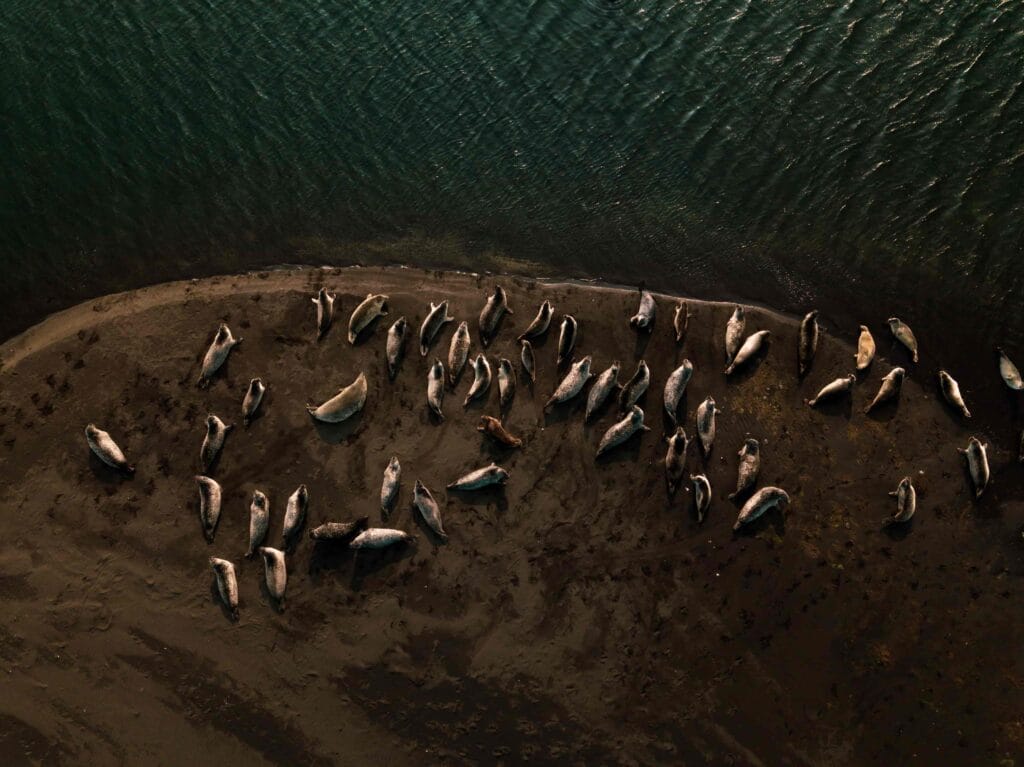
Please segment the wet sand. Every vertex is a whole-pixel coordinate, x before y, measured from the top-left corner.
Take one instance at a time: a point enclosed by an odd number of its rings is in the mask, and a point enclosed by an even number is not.
[[[642,401],[651,430],[597,461],[593,451],[614,413],[583,426],[584,397],[544,414],[542,407],[556,384],[557,320],[537,349],[540,376],[532,390],[522,375],[506,425],[526,442],[521,450],[498,449],[474,429],[481,414],[498,414],[496,380],[485,401],[461,408],[470,375],[445,400],[446,421],[435,424],[425,403],[427,364],[446,353],[456,322],[446,325],[429,358],[420,357],[413,337],[396,381],[388,383],[383,349],[387,326],[401,314],[418,330],[430,300],[451,299],[451,313],[474,330],[491,277],[401,269],[308,269],[168,284],[93,301],[62,313],[3,345],[0,378],[0,647],[5,693],[0,699],[0,763],[153,762],[321,764],[473,762],[740,764],[991,763],[1024,758],[1024,673],[1020,658],[1024,493],[1014,440],[1015,400],[967,401],[977,417],[966,424],[939,400],[926,348],[897,405],[862,415],[883,374],[908,357],[892,345],[882,317],[869,318],[881,355],[855,388],[852,404],[810,410],[802,400],[853,367],[853,348],[825,333],[809,377],[796,377],[797,318],[749,309],[747,330],[771,329],[771,349],[741,375],[723,376],[722,334],[732,306],[692,301],[689,337],[677,348],[671,328],[673,302],[660,295],[654,333],[639,337],[626,323],[638,304],[636,291],[505,278],[512,308],[488,354],[518,360],[516,337],[546,297],[581,321],[577,354],[592,354],[597,373],[619,358],[624,382],[642,356],[652,368],[652,385]],[[315,547],[305,534],[290,558],[287,610],[275,611],[264,589],[262,562],[246,559],[249,496],[258,487],[271,497],[271,542],[279,542],[285,500],[300,482],[310,487],[309,526],[367,515],[378,525],[381,476],[392,453],[404,465],[400,503],[387,523],[415,533],[416,545],[379,554]],[[706,462],[691,445],[690,468],[706,468],[715,496],[707,521],[697,524],[689,491],[665,496],[662,390],[667,375],[684,356],[696,367],[684,404],[689,436],[696,406],[710,393],[722,409],[714,451]],[[762,441],[761,485],[781,485],[793,503],[734,535],[737,450],[748,434]],[[237,424],[213,474],[224,488],[224,509],[213,544],[202,538],[194,479],[208,411]],[[343,427],[317,428],[303,409],[351,382],[362,369],[371,386],[364,414]],[[245,339],[207,391],[195,387],[201,357],[220,320]],[[111,432],[138,469],[124,480],[88,453],[82,430],[90,420]],[[959,453],[972,433],[992,444],[993,486],[975,503]],[[368,291],[389,293],[392,312],[354,347],[344,339],[349,313]],[[493,459],[512,472],[507,488],[473,494],[444,491],[447,482]],[[450,541],[441,544],[410,513],[411,488],[418,477],[439,499]],[[233,624],[218,601],[207,557],[235,561],[241,594],[241,619]],[[881,529],[895,502],[886,495],[909,473],[920,491],[917,516],[903,529]],[[316,344],[311,297],[322,284],[340,293],[335,327]],[[269,384],[260,418],[241,428],[241,398],[253,375]]]

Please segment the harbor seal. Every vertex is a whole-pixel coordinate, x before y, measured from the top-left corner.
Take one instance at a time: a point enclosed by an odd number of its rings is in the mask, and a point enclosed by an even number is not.
[[[284,552],[278,549],[267,547],[260,547],[258,551],[263,556],[265,581],[268,592],[282,609],[287,585],[287,572]]]
[[[738,498],[755,487],[760,467],[760,452],[759,443],[756,439],[748,438],[738,453],[739,459],[737,483],[736,491],[728,495],[730,500]]]
[[[614,389],[618,388],[619,361],[615,360],[609,367],[600,374],[588,393],[586,409],[584,418],[585,422],[590,420],[603,405]]]
[[[544,406],[545,409],[555,404],[566,402],[578,395],[592,375],[590,369],[592,362],[592,357],[588,355],[578,362],[574,363]]]
[[[444,420],[443,408],[444,390],[444,379],[445,375],[443,363],[439,360],[435,361],[428,371],[427,384],[427,403],[430,411],[440,420]]]
[[[107,432],[90,423],[85,428],[87,443],[90,449],[104,464],[130,475],[135,473],[134,465],[129,464],[123,452]]]
[[[491,382],[491,370],[490,365],[487,359],[483,354],[479,354],[473,362],[474,380],[464,400],[464,407],[467,407],[469,403],[473,400],[486,395]]]
[[[712,492],[709,480],[704,473],[699,475],[691,475],[690,479],[693,485],[695,506],[699,524],[703,522],[709,509],[712,497]]]
[[[949,404],[960,412],[964,418],[971,418],[971,414],[964,402],[958,383],[947,371],[940,369],[938,375],[940,384],[940,388],[944,397]]]
[[[239,612],[239,605],[237,581],[234,565],[230,561],[215,557],[210,557],[209,562],[215,574],[217,586],[220,597],[230,613],[233,620],[238,620]]]
[[[741,346],[746,325],[745,316],[745,311],[742,307],[737,305],[726,326],[725,337],[725,352],[727,365],[731,364]]]
[[[633,406],[631,411],[621,420],[609,428],[603,436],[597,450],[596,457],[599,457],[627,440],[638,432],[651,430],[644,423],[644,412],[639,406]]]
[[[305,484],[301,484],[287,500],[282,533],[282,548],[287,550],[298,538],[299,532],[306,518],[309,500],[308,490]]]
[[[386,342],[386,357],[389,378],[392,382],[396,378],[399,366],[404,355],[408,326],[407,319],[403,316],[397,319],[389,329]]]
[[[461,477],[448,485],[447,489],[459,491],[468,491],[480,489],[497,484],[503,485],[510,479],[508,471],[492,462],[490,465],[471,472]]]
[[[856,362],[856,368],[858,372],[866,370],[870,365],[875,355],[876,349],[876,345],[873,337],[868,327],[861,324],[859,334],[857,351],[855,356]]]
[[[621,413],[627,412],[632,408],[648,389],[650,381],[650,372],[645,360],[641,359],[633,376],[623,387],[619,393],[619,409]]]
[[[521,340],[521,364],[531,384],[535,383],[536,379],[536,367],[535,354],[532,345],[529,340]]]
[[[316,306],[317,338],[318,342],[326,334],[332,324],[334,313],[336,294],[329,293],[326,288],[320,287],[317,297],[310,299]]]
[[[733,527],[734,531],[760,517],[771,508],[776,507],[783,509],[789,504],[790,498],[784,490],[778,487],[768,486],[759,490],[750,497],[741,509]]]
[[[510,408],[515,396],[517,380],[514,368],[510,360],[501,357],[498,367],[499,408],[503,413]]]
[[[356,380],[333,397],[317,407],[307,404],[306,409],[313,418],[324,423],[340,423],[355,415],[364,407],[367,395],[367,378],[361,371]]]
[[[705,456],[709,455],[713,447],[716,433],[716,412],[722,412],[717,409],[714,398],[709,395],[698,407],[696,413],[696,428],[699,440]]]
[[[656,313],[656,305],[654,297],[649,291],[641,290],[639,307],[637,313],[629,319],[630,326],[636,330],[641,331],[652,332]]]
[[[330,522],[324,523],[309,531],[310,540],[320,543],[330,544],[347,542],[357,536],[368,528],[368,516],[363,516],[352,522]]]
[[[349,543],[349,547],[356,550],[365,549],[383,549],[398,544],[408,543],[414,540],[413,536],[403,531],[386,528],[371,528],[362,532]]]
[[[544,301],[539,308],[537,315],[523,333],[517,337],[517,341],[538,337],[546,333],[550,325],[554,310],[554,306],[548,301]]]
[[[916,491],[909,476],[901,480],[896,491],[892,491],[888,495],[897,497],[897,510],[892,516],[884,521],[883,528],[909,521],[913,516],[916,510]]]
[[[738,368],[744,364],[758,353],[766,343],[771,334],[770,331],[764,330],[753,333],[747,337],[740,348],[736,353],[732,361],[726,369],[725,374],[730,375]]]
[[[958,448],[959,452],[965,456],[970,476],[975,492],[975,498],[979,498],[987,486],[990,476],[990,472],[987,454],[988,446],[981,443],[977,438],[972,436],[969,440],[967,449]]]
[[[677,305],[674,314],[673,324],[675,332],[676,343],[681,345],[684,341],[687,333],[689,320],[692,315],[689,313],[686,301],[680,301]]]
[[[208,543],[213,541],[221,511],[222,499],[222,488],[216,481],[209,477],[198,475],[194,477],[198,487],[200,499],[200,510],[199,515],[204,535]]]
[[[261,405],[266,388],[261,379],[259,377],[251,379],[242,403],[243,425],[247,428]]]
[[[365,330],[379,317],[388,315],[388,307],[387,303],[389,299],[388,295],[374,294],[370,293],[356,308],[351,315],[348,328],[348,340],[350,344],[355,345],[358,336]]]
[[[479,316],[479,329],[482,345],[486,348],[493,339],[497,332],[499,322],[504,314],[514,315],[512,309],[508,306],[507,295],[503,287],[499,285],[494,288],[493,294],[489,296]]]
[[[816,353],[819,337],[819,329],[817,321],[818,310],[812,310],[805,315],[800,325],[798,349],[798,374],[800,378],[804,378],[809,371]]]
[[[448,302],[446,300],[436,305],[431,302],[429,311],[421,327],[419,336],[421,356],[426,356],[433,341],[444,324],[456,320],[448,314]]]
[[[674,495],[685,474],[686,455],[689,443],[685,430],[681,427],[677,427],[675,433],[666,439],[668,446],[664,462],[666,473],[667,489],[669,496]]]
[[[444,531],[439,507],[430,492],[422,482],[417,480],[414,488],[413,507],[421,516],[429,528],[443,541],[448,541],[448,534]]]
[[[999,355],[999,371],[1002,378],[1009,388],[1016,391],[1024,390],[1024,382],[1018,369],[1001,347],[997,347],[996,351]]]
[[[384,472],[380,497],[380,504],[382,516],[387,517],[393,509],[399,493],[401,477],[401,465],[397,456],[392,456]]]
[[[864,410],[865,414],[870,413],[873,409],[882,404],[897,398],[900,392],[905,375],[905,370],[900,367],[895,367],[883,378],[878,392],[873,400],[868,404]]]
[[[484,433],[498,443],[506,447],[518,448],[522,446],[522,440],[509,433],[503,426],[501,420],[485,415],[481,417],[480,423],[476,429]]]
[[[680,365],[668,377],[665,384],[663,398],[665,412],[673,424],[678,424],[678,411],[680,403],[693,373],[693,365],[688,359],[684,359]]]
[[[209,414],[206,420],[206,432],[200,452],[200,463],[204,473],[210,473],[211,469],[216,462],[225,442],[227,434],[233,429],[235,425],[227,425],[214,414]]]
[[[227,325],[222,323],[219,327],[204,357],[200,374],[197,385],[203,387],[209,384],[213,376],[225,363],[232,349],[243,341],[243,338],[235,339]]]
[[[249,545],[246,556],[251,557],[262,543],[267,533],[269,525],[269,502],[267,497],[263,492],[256,490],[253,494],[250,508]]]
[[[805,400],[805,404],[811,407],[814,407],[822,402],[839,397],[841,395],[850,393],[856,381],[856,377],[853,373],[847,376],[838,378],[821,388],[814,398]]]
[[[912,355],[912,360],[915,364],[919,361],[918,346],[917,340],[911,328],[896,317],[887,319],[891,332],[898,341],[903,344]]]
[[[462,321],[451,338],[448,359],[448,375],[450,387],[454,389],[460,377],[468,358],[471,342],[471,338],[467,321]]]
[[[572,353],[576,343],[578,332],[578,324],[575,318],[571,315],[564,315],[561,323],[557,351],[557,366],[560,367],[569,362],[572,357]]]

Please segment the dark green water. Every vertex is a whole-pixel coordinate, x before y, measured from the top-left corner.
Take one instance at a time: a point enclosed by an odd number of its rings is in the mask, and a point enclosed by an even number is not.
[[[0,258],[5,268],[0,297],[4,336],[79,298],[152,282],[289,262],[405,261],[483,267],[522,261],[519,269],[649,284],[706,297],[741,297],[799,311],[812,303],[845,335],[897,312],[934,340],[950,317],[971,321],[968,345],[987,335],[1024,344],[1020,304],[1024,242],[1024,3],[775,0],[771,2],[502,2],[430,3],[245,1],[85,3],[8,0],[0,5]]]

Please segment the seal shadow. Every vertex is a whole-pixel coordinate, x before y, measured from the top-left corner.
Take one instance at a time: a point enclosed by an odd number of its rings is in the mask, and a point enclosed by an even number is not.
[[[382,317],[387,317],[387,314],[377,314],[370,322],[367,326],[362,329],[356,336],[354,340],[350,345],[355,346],[361,345],[373,335],[376,328],[382,321]],[[347,342],[347,327],[345,331],[346,335],[345,341]]]
[[[445,488],[449,498],[455,498],[467,506],[484,509],[495,506],[499,512],[507,513],[509,505],[505,490],[506,485],[497,484],[474,490],[458,490],[451,488]]]
[[[904,540],[910,533],[914,524],[914,516],[905,522],[883,523],[882,531],[891,541],[898,542]]]
[[[234,623],[238,621],[221,597],[217,582],[216,574],[214,574],[210,584],[210,595],[212,600],[217,604],[220,609],[222,614],[229,623]],[[241,609],[241,603],[238,608]]]
[[[596,457],[596,463],[600,466],[611,466],[629,463],[634,464],[638,462],[643,444],[641,438],[642,434],[633,434],[625,442],[610,448],[608,452]]]
[[[585,409],[585,401],[578,393],[573,399],[567,402],[554,403],[550,406],[543,409],[542,415],[545,426],[563,423],[573,418],[579,410],[582,402]]]
[[[781,539],[785,534],[785,514],[776,507],[774,507],[767,512],[763,514],[758,518],[742,526],[737,530],[733,531],[733,538],[748,538],[755,537],[762,531],[770,526]]]
[[[645,330],[639,330],[635,331],[636,338],[634,345],[634,359],[639,360],[643,357],[650,343],[653,336],[653,321],[651,327]]]
[[[664,436],[669,437],[675,434],[676,429],[680,426],[686,429],[685,416],[688,405],[686,399],[688,395],[684,392],[679,401],[675,413],[675,419],[669,416],[667,410],[662,406],[661,413]],[[680,411],[684,414],[684,418],[680,420],[679,415]]]
[[[340,423],[327,423],[311,417],[316,431],[321,440],[329,444],[339,444],[348,440],[355,435],[362,423],[365,407],[358,412]]]
[[[895,417],[898,409],[898,405],[901,398],[901,393],[895,397],[880,404],[864,415],[865,417],[880,423],[888,423]]]
[[[314,585],[318,585],[322,579],[320,574],[341,569],[354,559],[355,551],[349,547],[349,539],[342,541],[312,541],[313,544],[307,571]]]
[[[363,549],[355,552],[354,563],[350,582],[350,586],[353,591],[361,591],[365,580],[386,568],[412,557],[416,552],[416,546],[414,542],[404,542],[382,549]]]
[[[260,591],[265,600],[270,607],[276,614],[281,615],[285,612],[285,607],[286,599],[278,600],[270,593],[266,583],[266,579],[265,577],[260,580]]]
[[[853,411],[853,398],[847,394],[840,397],[836,397],[830,400],[823,401],[812,408],[805,404],[805,406],[826,416],[831,417],[844,417],[847,421],[851,420]]]
[[[110,466],[105,463],[90,449],[88,452],[89,456],[88,461],[90,469],[93,473],[94,477],[105,484],[121,484],[131,480],[134,475]]]
[[[429,542],[435,547],[447,545],[448,541],[437,534],[428,524],[418,510],[414,509],[413,514],[414,522]]]
[[[500,443],[483,433],[481,433],[481,448],[485,458],[495,463],[500,463],[504,460],[515,454],[516,450],[522,450],[522,447],[507,446]]]
[[[741,367],[734,369],[733,373],[726,376],[727,382],[739,385],[749,381],[757,372],[763,363],[772,346],[771,341],[762,345],[761,349],[753,356],[746,361]]]

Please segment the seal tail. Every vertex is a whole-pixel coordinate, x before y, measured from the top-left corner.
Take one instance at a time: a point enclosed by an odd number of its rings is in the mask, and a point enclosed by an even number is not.
[[[312,406],[307,403],[306,408],[307,412],[312,416],[315,417],[317,408],[316,408]]]

